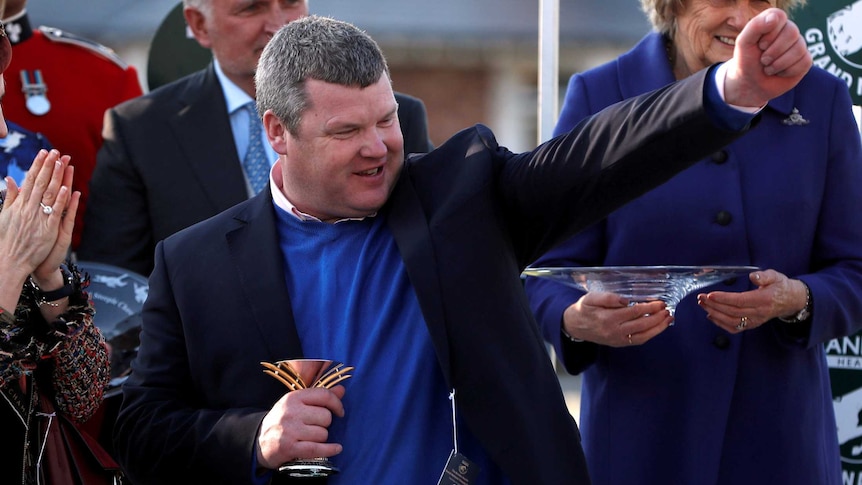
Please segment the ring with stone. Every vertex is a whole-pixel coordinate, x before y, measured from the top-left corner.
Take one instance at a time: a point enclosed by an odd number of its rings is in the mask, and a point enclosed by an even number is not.
[[[40,203],[41,209],[44,214],[49,215],[53,213],[53,207],[52,207],[41,202]]]
[[[736,326],[736,329],[740,330],[744,329],[747,325],[748,321],[748,317],[744,316],[743,315],[740,319],[740,323]]]

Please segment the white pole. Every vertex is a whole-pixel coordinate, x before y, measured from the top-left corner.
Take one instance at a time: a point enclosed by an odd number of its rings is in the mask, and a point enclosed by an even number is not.
[[[539,0],[539,45],[537,130],[538,144],[550,139],[557,119],[558,91],[559,10],[559,0]],[[552,345],[548,345],[549,354],[555,369],[558,361]]]
[[[550,139],[557,119],[558,99],[558,79],[559,23],[559,0],[539,0],[539,63],[538,86],[538,143]]]

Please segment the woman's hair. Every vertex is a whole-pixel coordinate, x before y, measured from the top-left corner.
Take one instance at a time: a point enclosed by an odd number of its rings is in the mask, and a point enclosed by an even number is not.
[[[685,6],[686,0],[640,0],[642,9],[650,20],[654,30],[660,33],[672,36],[676,28],[676,18],[679,13]],[[775,7],[788,12],[796,8],[804,6],[807,0],[775,0]]]

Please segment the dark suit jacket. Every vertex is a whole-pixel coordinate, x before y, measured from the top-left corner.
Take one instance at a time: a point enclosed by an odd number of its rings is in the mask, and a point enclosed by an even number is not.
[[[523,268],[550,247],[738,136],[715,128],[702,108],[703,73],[650,96],[637,98],[603,113],[569,134],[554,139],[531,152],[516,155],[498,145],[491,132],[482,125],[466,129],[429,154],[409,158],[391,196],[378,217],[386,217],[422,309],[443,374],[459,394],[460,415],[514,484],[589,484],[576,424],[570,416],[540,333],[530,311],[519,276]],[[158,243],[143,320],[140,349],[123,391],[124,397],[114,436],[119,458],[134,483],[248,483],[256,431],[266,411],[284,394],[283,385],[262,373],[259,362],[302,356],[285,281],[271,195],[266,190],[254,198]]]
[[[207,68],[106,111],[104,127],[104,139],[90,183],[90,196],[85,217],[85,229],[77,253],[78,259],[117,265],[147,276],[152,269],[154,244],[173,233],[216,214],[248,198],[244,176],[233,140],[227,109],[214,66]],[[423,153],[431,150],[424,104],[416,98],[395,93],[405,142],[405,153]]]

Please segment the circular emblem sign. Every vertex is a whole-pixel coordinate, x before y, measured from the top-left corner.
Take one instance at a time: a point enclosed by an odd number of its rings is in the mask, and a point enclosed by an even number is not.
[[[813,59],[814,64],[843,80],[848,86],[853,103],[857,105],[862,104],[862,0],[819,0],[815,2],[809,1],[807,6],[793,12],[793,19],[800,29]]]
[[[110,348],[111,374],[112,379],[110,388],[106,393],[106,398],[118,391],[122,383],[129,376],[131,360],[137,355],[141,322],[141,311],[149,290],[147,278],[141,275],[116,266],[79,260],[78,267],[90,275],[90,286],[86,289],[95,308],[94,323],[101,331]]]

